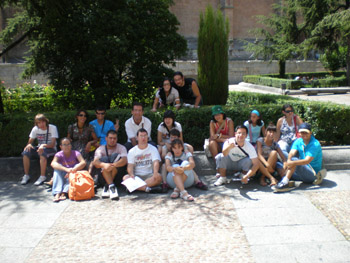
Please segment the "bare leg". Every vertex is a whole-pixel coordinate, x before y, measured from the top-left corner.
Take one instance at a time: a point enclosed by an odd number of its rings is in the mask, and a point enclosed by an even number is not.
[[[271,182],[271,185],[275,185],[277,183],[276,179],[272,176],[268,170],[263,164],[263,163],[259,161],[259,169],[262,174],[262,177],[260,179],[260,184],[264,186],[266,186],[267,185],[265,181],[265,177],[269,178]]]
[[[40,168],[41,174],[39,175],[44,175],[45,177],[46,172],[47,162],[47,158],[46,158],[42,156],[40,156]]]
[[[217,142],[213,140],[212,139],[209,143],[209,149],[213,158],[216,158],[214,157],[218,154],[219,150],[219,146]]]
[[[24,174],[28,175],[29,174],[30,164],[30,160],[28,156],[24,155],[23,158],[23,164],[24,170]]]
[[[114,167],[111,172],[110,170],[109,172],[104,170],[103,169],[102,174],[105,180],[108,185],[112,184],[115,177],[117,173],[117,169]]]
[[[185,174],[176,174],[176,172],[173,178],[174,182],[176,186],[180,191],[181,192],[185,189],[184,186],[184,182],[186,181],[187,177]]]

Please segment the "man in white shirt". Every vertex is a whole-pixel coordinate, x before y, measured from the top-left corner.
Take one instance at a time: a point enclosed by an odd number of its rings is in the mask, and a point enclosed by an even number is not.
[[[259,167],[259,163],[256,151],[254,147],[249,142],[245,140],[248,133],[248,128],[242,125],[236,127],[235,137],[227,140],[224,144],[222,153],[217,156],[217,166],[220,176],[214,184],[216,186],[222,185],[227,183],[226,171],[229,170],[241,171],[241,182],[244,184],[248,183],[250,177],[254,176]]]
[[[119,198],[117,189],[115,185],[122,181],[122,177],[125,173],[125,168],[127,164],[127,152],[125,147],[117,142],[117,132],[114,130],[108,130],[106,138],[106,145],[102,145],[95,151],[95,155],[94,159],[93,164],[96,168],[101,168],[101,172],[104,179],[105,180],[102,194],[102,198],[108,198],[108,197],[112,200],[118,200]]]
[[[125,146],[129,152],[130,149],[138,144],[137,139],[137,134],[138,130],[142,128],[146,130],[148,134],[148,143],[156,147],[157,147],[156,143],[153,142],[151,138],[151,131],[152,125],[151,121],[147,118],[143,116],[144,111],[143,108],[143,104],[138,102],[134,102],[133,104],[131,114],[132,112],[132,117],[128,119],[125,123],[126,135],[127,133],[128,140]]]
[[[154,147],[148,143],[148,132],[143,128],[138,130],[136,135],[138,144],[131,149],[128,154],[128,164],[127,168],[128,174],[124,176],[123,180],[124,180],[138,176],[146,182],[146,185],[137,189],[137,190],[142,191],[154,193],[161,193],[163,189],[159,186],[162,181],[161,175],[159,173],[160,158],[159,153],[156,147]]]

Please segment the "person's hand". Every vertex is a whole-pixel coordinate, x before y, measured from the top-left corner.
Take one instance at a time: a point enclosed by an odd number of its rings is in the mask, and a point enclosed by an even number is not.
[[[31,144],[29,144],[25,146],[24,151],[28,152],[32,149],[34,149],[33,145]]]
[[[178,174],[183,174],[184,172],[184,168],[179,166],[174,168],[174,172]]]
[[[284,164],[284,169],[292,169],[295,165],[293,161],[286,161]]]
[[[91,143],[90,142],[86,144],[85,151],[87,153],[89,153],[91,148]]]
[[[241,180],[242,184],[247,184],[249,180],[249,176],[248,175],[244,175],[246,176],[243,176]]]
[[[38,149],[37,151],[39,155],[42,155],[44,151],[44,147],[41,145]]]
[[[109,163],[105,163],[103,169],[104,167],[104,170],[108,171],[106,172],[111,172],[113,168],[113,165]]]

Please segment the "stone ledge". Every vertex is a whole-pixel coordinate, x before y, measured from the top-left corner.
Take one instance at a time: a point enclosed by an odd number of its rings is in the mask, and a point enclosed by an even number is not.
[[[322,147],[323,153],[323,159],[324,167],[328,170],[343,170],[350,169],[350,146],[328,146]],[[22,157],[9,157],[7,158],[0,158],[0,181],[19,181],[23,174],[23,170]],[[196,165],[195,170],[198,175],[213,175],[216,173],[214,160],[211,158],[208,159],[203,151],[194,151],[194,157]],[[34,178],[38,176],[40,172],[39,160],[31,160],[30,174],[35,175]],[[50,165],[48,165],[47,172],[48,177],[51,177],[53,173],[53,170]],[[52,159],[50,159],[49,162],[50,163]]]

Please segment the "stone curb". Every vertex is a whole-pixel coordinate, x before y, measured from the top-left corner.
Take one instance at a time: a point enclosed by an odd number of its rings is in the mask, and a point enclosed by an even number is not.
[[[258,85],[249,83],[241,82],[238,85],[246,87],[253,89],[257,89],[266,91],[274,94],[283,95],[282,89],[268,86]],[[288,95],[303,95],[304,93],[299,90],[288,90]]]
[[[323,159],[324,167],[328,170],[341,170],[350,169],[350,146],[328,146],[322,147],[323,153]],[[7,158],[0,158],[0,181],[19,181],[23,175],[23,170],[22,157],[9,157]],[[211,158],[208,159],[203,151],[194,151],[194,157],[196,164],[195,171],[200,175],[211,175],[215,174],[215,164],[213,159]],[[39,175],[40,169],[38,160],[32,160],[31,163],[30,174]],[[51,177],[53,173],[53,169],[48,164],[47,173],[48,177]]]

